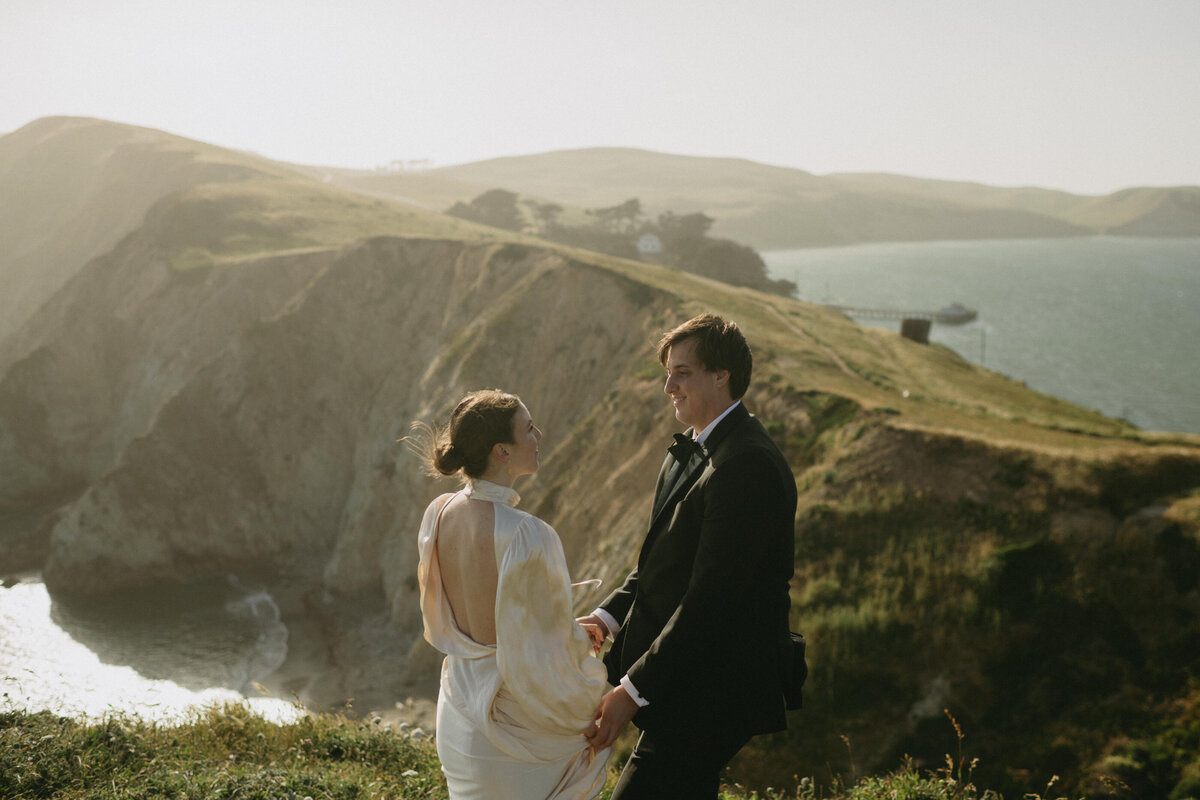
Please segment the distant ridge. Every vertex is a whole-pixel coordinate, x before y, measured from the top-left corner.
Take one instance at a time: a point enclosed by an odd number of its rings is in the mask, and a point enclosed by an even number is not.
[[[1200,236],[1200,187],[1132,188],[1098,198],[1033,187],[1008,188],[878,173],[848,173],[819,176],[799,169],[766,165],[743,159],[684,156],[631,148],[604,147],[512,156],[412,173],[342,172],[333,178],[346,187],[425,200],[441,208],[496,187],[578,208],[605,207],[637,196],[649,216],[669,210],[679,213],[703,212],[716,219],[712,233],[765,249],[841,245],[880,241],[1076,236],[1103,233],[1155,236]]]

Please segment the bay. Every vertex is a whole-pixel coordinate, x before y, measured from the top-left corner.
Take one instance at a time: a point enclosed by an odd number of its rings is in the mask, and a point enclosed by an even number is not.
[[[771,277],[795,281],[799,298],[807,302],[911,310],[937,310],[956,301],[979,312],[975,321],[960,327],[934,323],[929,340],[947,346],[969,360],[1024,382],[1034,389],[1128,421],[1145,430],[1200,433],[1200,375],[1196,355],[1200,334],[1200,238],[1147,238],[1098,236],[1086,238],[885,243],[762,253]],[[860,323],[899,330],[899,321],[859,319]]]
[[[30,711],[46,710],[66,716],[96,720],[116,713],[166,722],[184,721],[202,708],[229,703],[244,704],[265,717],[282,722],[296,719],[304,713],[289,701],[263,696],[255,686],[281,664],[287,653],[287,631],[269,594],[231,580],[139,592],[74,602],[53,598],[39,579],[29,578],[0,587],[0,711],[15,709]]]

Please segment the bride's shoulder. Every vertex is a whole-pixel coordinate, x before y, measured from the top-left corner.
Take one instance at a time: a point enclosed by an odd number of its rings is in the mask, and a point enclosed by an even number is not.
[[[520,509],[509,507],[504,507],[504,512],[508,519],[508,525],[514,537],[529,540],[544,540],[551,539],[558,541],[559,537],[553,527],[538,517]]]
[[[456,493],[450,492],[452,493],[445,493],[438,496],[430,502],[426,509],[426,513],[432,511],[436,511],[442,508],[450,499],[454,497]]]
[[[553,527],[539,518],[526,512],[518,512],[511,518],[512,524],[504,527],[508,530],[502,531],[501,526],[497,526],[499,545],[504,554],[503,561],[507,568],[517,563],[534,562],[565,565],[561,540]]]
[[[430,502],[426,508],[423,515],[423,522],[432,521],[440,512],[444,507],[457,493],[452,492],[440,495]]]

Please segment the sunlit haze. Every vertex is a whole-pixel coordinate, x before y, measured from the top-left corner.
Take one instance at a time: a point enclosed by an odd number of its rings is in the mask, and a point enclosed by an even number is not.
[[[0,4],[0,133],[49,115],[88,116],[141,125],[286,161],[366,168],[422,159],[439,166],[503,156],[596,146],[627,146],[680,154],[738,157],[815,172],[883,172],[1012,186],[1032,185],[1096,195],[1131,186],[1200,184],[1200,46],[1200,3],[1195,0],[1038,0],[821,2],[810,0],[552,2],[548,0],[348,0],[336,4],[251,0],[166,3],[156,0],[6,0]]]

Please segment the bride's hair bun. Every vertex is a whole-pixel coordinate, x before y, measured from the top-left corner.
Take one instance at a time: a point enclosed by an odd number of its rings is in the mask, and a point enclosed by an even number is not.
[[[436,450],[434,467],[443,475],[452,475],[464,466],[461,455],[453,443],[446,442],[438,446]]]
[[[431,475],[453,475],[461,471],[468,477],[479,478],[487,469],[489,456],[495,444],[513,442],[513,418],[521,402],[517,396],[497,390],[490,389],[470,393],[455,407],[447,424],[437,429],[430,428],[422,423],[414,423],[414,428],[420,427],[428,431],[428,437],[421,451]]]

